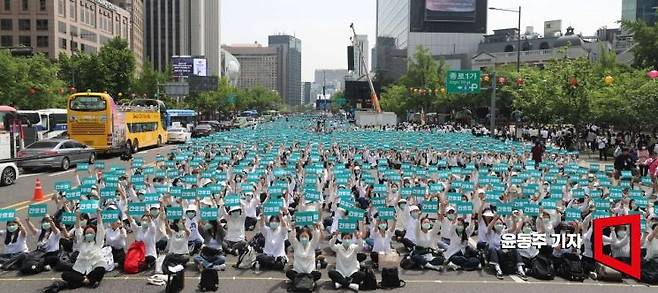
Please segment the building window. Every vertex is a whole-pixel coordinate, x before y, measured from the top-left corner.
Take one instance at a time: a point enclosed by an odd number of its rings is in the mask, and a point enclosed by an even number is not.
[[[11,31],[13,28],[13,23],[12,19],[4,19],[0,20],[0,30],[7,31]]]
[[[77,4],[76,0],[71,0],[69,3],[69,15],[72,19],[76,19],[77,15]]]
[[[0,39],[0,46],[3,47],[12,47],[13,45],[13,37],[11,36],[1,36]]]
[[[67,32],[67,27],[66,23],[60,21],[59,23],[58,21],[58,32],[64,34],[68,33]]]
[[[504,52],[513,52],[515,50],[513,45],[507,45],[504,50]]]
[[[550,46],[548,42],[542,42],[540,45],[540,49],[544,50],[549,49],[550,49]]]
[[[31,24],[30,19],[19,19],[19,30],[24,31],[28,31],[31,29],[30,24]]]
[[[36,29],[41,31],[46,30],[48,30],[48,20],[46,19],[37,19],[36,22]]]
[[[70,48],[71,46],[71,51],[74,51],[78,49],[78,43],[73,41],[69,42],[71,43]]]
[[[4,10],[7,11],[11,10],[11,0],[4,0]]]
[[[31,37],[29,36],[19,36],[18,43],[19,46],[22,46],[31,47]]]
[[[36,40],[37,47],[41,48],[48,47],[49,45],[49,40],[48,36],[38,36],[37,35]]]
[[[58,14],[59,16],[66,17],[65,0],[58,0]]]
[[[66,39],[62,38],[60,38],[59,41],[59,48],[62,49],[67,49],[68,41]]]
[[[22,10],[25,11],[29,10],[29,0],[22,0]]]
[[[40,11],[45,11],[46,9],[46,0],[40,0]]]

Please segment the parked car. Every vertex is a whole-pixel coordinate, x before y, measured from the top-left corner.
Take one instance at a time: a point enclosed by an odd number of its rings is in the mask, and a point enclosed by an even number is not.
[[[210,135],[214,130],[213,129],[211,125],[207,124],[200,124],[195,127],[192,132],[191,137],[202,137]]]
[[[199,125],[203,125],[206,124],[211,126],[213,130],[214,131],[218,132],[223,130],[223,128],[220,122],[215,120],[212,120],[208,121],[203,121],[199,122]]]
[[[18,158],[25,158],[36,157],[33,159],[27,159],[18,162],[18,166],[27,171],[40,168],[58,168],[67,171],[70,167],[79,163],[87,163],[92,164],[95,162],[96,152],[88,146],[74,140],[66,139],[48,139],[39,141],[27,146],[25,150],[19,151]]]
[[[172,143],[175,142],[184,143],[188,141],[191,137],[191,133],[185,128],[181,127],[171,127],[167,130],[168,134],[168,142]]]
[[[16,180],[19,173],[17,166],[14,162],[9,162],[5,163],[0,163],[0,171],[1,169],[0,178],[0,186],[4,186],[14,184]]]

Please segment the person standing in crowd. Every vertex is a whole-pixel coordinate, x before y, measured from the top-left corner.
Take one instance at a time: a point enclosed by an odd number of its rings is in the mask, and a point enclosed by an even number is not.
[[[545,150],[541,143],[542,142],[537,141],[531,151],[532,155],[532,160],[534,161],[535,169],[538,169],[543,159],[543,157]]]
[[[606,137],[604,136],[598,136],[596,142],[599,153],[599,160],[603,160],[607,161],[608,159],[607,151],[608,149],[608,142]]]

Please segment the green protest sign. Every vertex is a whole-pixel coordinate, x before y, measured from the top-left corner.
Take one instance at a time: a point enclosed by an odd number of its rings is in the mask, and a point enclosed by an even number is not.
[[[433,214],[437,213],[437,212],[439,208],[439,202],[435,200],[431,200],[433,201],[426,201],[422,203],[422,212],[424,213],[428,213]]]
[[[98,200],[84,200],[80,202],[79,207],[80,211],[83,213],[95,214],[98,208],[99,204]]]
[[[81,192],[79,188],[73,188],[66,191],[65,198],[70,201],[75,200],[79,200],[81,196]]]
[[[396,214],[396,212],[395,208],[379,208],[378,211],[378,217],[383,220],[387,220],[394,219]]]
[[[525,215],[532,216],[538,216],[539,214],[539,205],[537,204],[531,203],[527,203],[523,208],[523,212]]]
[[[68,191],[71,187],[71,182],[67,180],[68,181],[57,181],[55,184],[55,190],[59,192],[61,192]]]
[[[138,217],[144,215],[145,211],[145,203],[138,202],[128,203],[128,215],[134,217]]]
[[[64,212],[62,215],[60,222],[63,224],[68,225],[72,225],[76,223],[76,219],[77,217],[75,213],[71,212]],[[1,217],[0,220],[1,221],[2,221]]]
[[[266,202],[266,203],[263,207],[263,212],[265,216],[275,216],[279,215],[281,210],[282,206],[280,202]]]
[[[319,213],[315,211],[299,211],[295,213],[295,226],[298,227],[305,227],[303,226],[311,227],[318,223],[320,219]]]
[[[209,208],[201,208],[200,211],[201,215],[201,219],[207,221],[213,220],[217,220],[219,216],[219,212],[218,208],[211,208],[207,207]]]
[[[101,198],[106,199],[115,198],[116,196],[116,188],[109,187],[105,187],[100,189],[100,194]]]
[[[342,218],[344,219],[339,219],[338,224],[338,229],[340,233],[350,233],[355,232],[358,228],[358,221],[355,220],[357,219],[351,218]]]
[[[500,204],[496,205],[496,213],[503,216],[511,215],[513,210],[513,205],[510,203],[498,203]]]
[[[76,170],[79,171],[85,171],[89,170],[89,164],[87,163],[78,163],[76,167]]]
[[[42,218],[46,215],[47,211],[47,204],[32,204],[28,206],[28,217],[33,218]]]
[[[183,208],[181,207],[167,207],[166,210],[166,218],[171,221],[178,219],[182,219],[183,215]]]
[[[371,200],[371,205],[377,208],[385,207],[386,205],[386,197],[381,196],[379,197],[373,197]]]
[[[457,205],[457,213],[463,215],[473,214],[473,204],[470,202],[458,202]]]
[[[196,197],[196,190],[194,189],[183,189],[181,192],[181,197],[184,199],[195,199]]]
[[[567,222],[574,221],[580,221],[581,219],[581,213],[580,209],[576,208],[569,208],[565,209],[565,218]]]
[[[148,193],[144,195],[144,199],[143,202],[150,205],[159,203],[160,199],[160,195],[156,193]]]
[[[240,198],[238,195],[233,194],[225,196],[224,201],[224,205],[229,207],[240,206]]]
[[[114,210],[110,210],[106,209],[107,210],[103,210],[101,216],[102,220],[106,223],[116,222],[119,218],[120,211],[115,209]]]

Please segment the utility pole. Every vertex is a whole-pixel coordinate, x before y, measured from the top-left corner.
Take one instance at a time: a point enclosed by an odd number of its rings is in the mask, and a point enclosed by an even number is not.
[[[371,100],[373,104],[374,109],[376,113],[381,113],[381,109],[377,95],[371,78],[369,72],[367,65],[365,61],[362,46],[357,46],[357,35],[355,31],[353,23],[350,26],[353,33],[353,39],[352,37],[353,46],[359,48],[360,56],[360,62],[362,63],[365,70],[365,74],[371,91]]]
[[[495,127],[496,123],[495,119],[496,115],[496,89],[497,83],[496,74],[497,73],[493,72],[491,78],[492,87],[490,113],[490,136],[494,136]]]

